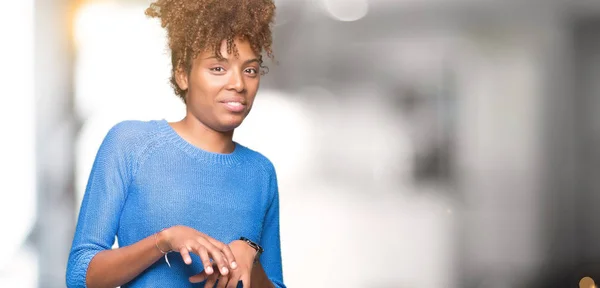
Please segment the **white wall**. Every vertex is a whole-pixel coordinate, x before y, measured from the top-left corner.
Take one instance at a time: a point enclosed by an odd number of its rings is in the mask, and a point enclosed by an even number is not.
[[[36,259],[31,247],[24,244],[34,224],[36,215],[35,128],[35,108],[33,83],[34,79],[34,11],[33,1],[29,0],[3,2],[3,9],[10,12],[0,18],[0,34],[6,41],[0,47],[0,113],[0,130],[4,134],[0,143],[0,198],[0,226],[3,230],[0,245],[3,249],[0,253],[0,287],[34,287],[38,279],[29,276],[37,272]]]

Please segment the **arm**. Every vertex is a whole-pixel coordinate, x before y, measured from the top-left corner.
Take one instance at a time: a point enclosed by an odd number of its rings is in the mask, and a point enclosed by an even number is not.
[[[155,262],[163,255],[161,251],[170,251],[174,249],[181,253],[186,264],[191,264],[190,252],[198,254],[206,267],[210,266],[210,255],[224,272],[228,273],[227,266],[235,270],[235,258],[227,245],[191,228],[183,226],[175,226],[141,240],[134,244],[117,249],[111,249],[117,233],[119,220],[129,186],[135,176],[137,156],[134,149],[135,132],[120,123],[108,133],[99,150],[87,185],[67,266],[66,281],[68,287],[113,287],[120,286],[132,280]],[[232,261],[229,266],[227,260]]]
[[[259,261],[259,263],[254,264],[252,271],[251,282],[251,287],[277,288],[271,281],[268,277],[262,266]],[[281,287],[285,287],[283,286],[278,286]]]
[[[146,238],[132,245],[117,249],[100,251],[91,261],[87,275],[87,287],[116,287],[130,281],[162,257],[164,251],[173,251],[180,252],[186,264],[191,264],[192,260],[189,253],[193,252],[199,255],[204,267],[212,267],[210,258],[214,258],[215,269],[220,269],[219,274],[229,275],[229,269],[233,270],[237,269],[237,264],[233,264],[236,260],[228,246],[192,228],[184,226],[174,226]],[[210,274],[214,273],[208,269],[205,269]],[[174,251],[173,247],[180,247]]]
[[[111,250],[117,232],[120,214],[125,200],[128,187],[133,178],[135,156],[132,151],[129,141],[131,133],[123,124],[117,124],[107,134],[99,149],[90,175],[81,207],[71,250],[68,261],[66,278],[68,287],[92,287],[117,286],[126,282],[134,277],[158,259],[161,253],[154,246],[153,240],[145,239],[129,247]]]
[[[189,251],[185,248],[180,248],[176,251],[181,253],[186,264],[191,264],[192,262],[189,252],[194,252],[201,256],[203,262],[205,267],[210,266],[210,255],[212,257],[219,268],[228,267],[234,270],[237,268],[229,265],[225,259],[235,262],[235,259],[231,251],[223,244],[191,228],[183,226],[175,226],[148,237],[132,245],[117,249],[101,251],[93,258],[89,266],[87,277],[87,283],[88,287],[116,287],[121,285],[130,281],[146,269],[163,256],[163,251],[172,251],[174,246],[179,247],[194,247]],[[220,256],[225,254],[225,258]]]
[[[255,264],[252,273],[252,287],[268,287],[285,288],[283,281],[282,263],[280,239],[279,203],[279,194],[276,174],[274,168],[271,174],[269,186],[272,194],[272,198],[266,212],[260,244],[264,249],[264,253],[260,256],[260,263]]]
[[[117,249],[109,250],[104,250],[98,253],[92,258],[87,272],[86,281],[87,287],[117,287],[126,283],[133,279],[164,255],[157,248],[155,242],[155,236],[152,235],[132,245]]]

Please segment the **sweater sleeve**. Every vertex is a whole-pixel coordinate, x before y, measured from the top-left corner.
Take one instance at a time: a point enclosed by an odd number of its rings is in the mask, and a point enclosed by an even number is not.
[[[132,164],[134,156],[131,152],[133,144],[130,128],[125,122],[121,122],[113,127],[106,135],[97,153],[86,188],[81,206],[75,233],[67,265],[66,278],[67,287],[86,287],[86,276],[89,265],[93,257],[101,251],[110,249],[114,243],[122,207],[125,201],[127,190],[133,174]]]
[[[264,253],[260,256],[260,261],[264,269],[267,276],[276,287],[281,288],[285,288],[286,287],[283,281],[282,262],[280,239],[279,203],[279,195],[277,179],[275,169],[271,166],[272,170],[271,171],[269,188],[271,193],[271,201],[267,208],[262,233],[260,244],[264,249]]]

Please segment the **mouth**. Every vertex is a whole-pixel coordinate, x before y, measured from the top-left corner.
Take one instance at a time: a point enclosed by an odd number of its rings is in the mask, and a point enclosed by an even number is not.
[[[238,113],[244,111],[246,105],[241,102],[233,101],[229,101],[225,102],[219,102],[224,105],[227,110],[231,112]]]

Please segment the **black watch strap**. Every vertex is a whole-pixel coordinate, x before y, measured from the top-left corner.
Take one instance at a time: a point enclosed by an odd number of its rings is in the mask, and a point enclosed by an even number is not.
[[[264,252],[264,250],[260,245],[245,237],[240,237],[239,241],[240,240],[245,242],[254,249],[255,249],[257,253],[256,252],[255,259],[255,264],[259,259],[260,255]]]

